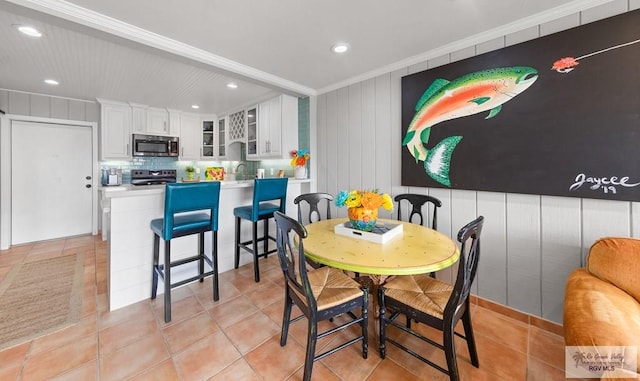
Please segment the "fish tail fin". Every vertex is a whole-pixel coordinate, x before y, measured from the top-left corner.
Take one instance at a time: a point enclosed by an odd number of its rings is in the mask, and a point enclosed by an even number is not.
[[[426,160],[427,156],[427,150],[423,143],[425,143],[429,140],[430,128],[426,128],[419,134],[414,130],[407,132],[403,141],[402,145],[407,147],[412,156],[415,158],[416,162]]]
[[[424,162],[425,171],[432,179],[445,186],[450,187],[451,183],[449,177],[451,156],[455,148],[462,138],[462,136],[451,136],[442,140],[431,149],[429,151]]]

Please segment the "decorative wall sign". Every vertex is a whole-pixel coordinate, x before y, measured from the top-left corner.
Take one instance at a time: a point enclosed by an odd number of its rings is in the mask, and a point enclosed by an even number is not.
[[[610,199],[640,201],[640,9],[582,26],[408,76],[402,77],[402,185]]]

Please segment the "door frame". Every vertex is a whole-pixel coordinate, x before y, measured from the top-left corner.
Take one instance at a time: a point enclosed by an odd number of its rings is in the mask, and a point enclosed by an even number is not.
[[[0,250],[4,250],[10,248],[11,242],[11,221],[12,213],[11,209],[12,199],[11,191],[12,187],[11,181],[12,141],[11,131],[13,121],[66,125],[91,128],[92,144],[92,178],[91,182],[92,188],[92,235],[97,235],[98,225],[98,180],[99,176],[98,153],[98,124],[94,122],[48,118],[19,115],[8,114],[0,116]]]

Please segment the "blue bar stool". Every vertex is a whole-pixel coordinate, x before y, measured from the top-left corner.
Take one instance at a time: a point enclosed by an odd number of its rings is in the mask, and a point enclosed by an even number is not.
[[[267,257],[269,253],[274,253],[278,250],[275,248],[269,250],[269,240],[275,241],[275,237],[269,236],[268,220],[274,217],[274,212],[279,211],[285,214],[287,188],[288,182],[288,178],[270,178],[268,179],[255,179],[252,205],[243,206],[234,208],[233,214],[236,218],[235,231],[235,269],[239,267],[240,248],[241,248],[254,255],[254,281],[259,283],[260,279],[258,259],[261,257]],[[247,241],[241,241],[240,232],[242,218],[252,222],[252,239]],[[264,227],[263,236],[258,239],[257,232],[257,225],[260,220],[264,221],[263,223]],[[258,242],[263,241],[263,252],[259,254],[258,247]],[[269,201],[279,201],[278,205]]]
[[[165,192],[164,218],[154,219],[150,225],[154,235],[154,245],[151,299],[156,299],[158,276],[164,280],[164,318],[167,323],[171,321],[171,289],[196,280],[203,282],[205,277],[213,275],[213,301],[219,301],[217,252],[218,242],[218,221],[220,186],[220,182],[205,182],[201,183],[171,183],[166,185]],[[199,247],[197,255],[171,262],[171,239],[199,233]],[[189,263],[199,261],[199,274],[175,283],[171,283],[171,268]],[[204,254],[204,233],[212,231],[212,248],[211,259]],[[165,243],[164,264],[159,264],[159,243],[161,237]],[[205,260],[212,270],[205,273],[204,267]],[[182,214],[182,213],[200,211],[199,213]]]

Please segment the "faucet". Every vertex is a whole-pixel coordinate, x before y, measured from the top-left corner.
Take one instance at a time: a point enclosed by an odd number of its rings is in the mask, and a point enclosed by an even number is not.
[[[238,172],[241,166],[242,167],[244,168],[243,176],[242,180],[246,180],[246,164],[241,162],[242,163],[239,163],[235,169],[236,177],[238,176]]]

